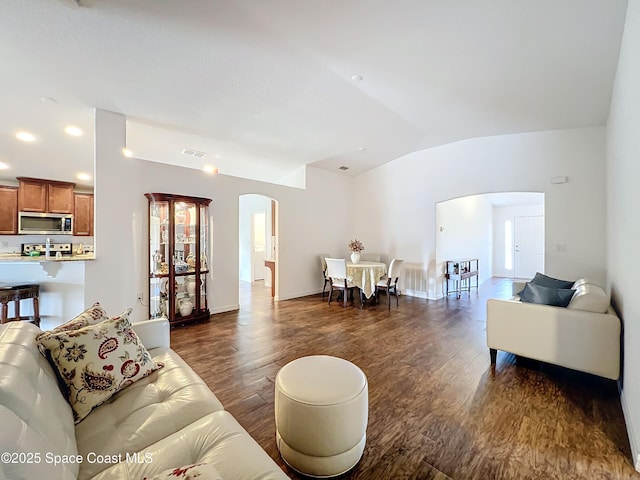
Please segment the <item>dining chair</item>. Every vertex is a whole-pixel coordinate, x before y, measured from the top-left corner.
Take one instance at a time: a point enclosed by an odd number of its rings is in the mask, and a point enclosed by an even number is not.
[[[326,287],[329,282],[330,285],[330,278],[327,274],[327,264],[325,259],[332,257],[328,254],[320,254],[319,257],[321,264],[322,271],[324,280],[324,283],[322,293],[322,298],[324,298],[325,292]]]
[[[361,256],[361,260],[366,261],[380,262],[381,258],[381,254],[367,253],[362,253]]]
[[[379,281],[376,285],[375,292],[376,301],[377,301],[379,290],[385,290],[388,298],[388,309],[390,309],[391,301],[391,294],[395,295],[396,299],[397,307],[399,306],[398,297],[397,285],[404,260],[394,258],[390,264],[387,276]]]
[[[349,291],[353,292],[353,289],[358,288],[352,281],[352,279],[347,277],[346,263],[346,259],[325,258],[327,266],[327,274],[330,279],[330,288],[328,301],[329,305],[331,302],[333,290],[343,290],[343,306],[346,307],[347,303],[347,295]]]

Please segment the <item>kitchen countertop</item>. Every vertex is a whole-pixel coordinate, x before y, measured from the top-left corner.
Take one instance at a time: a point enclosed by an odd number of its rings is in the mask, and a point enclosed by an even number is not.
[[[59,262],[80,261],[95,260],[95,254],[89,253],[90,254],[72,255],[63,256],[59,259],[52,256],[47,259],[44,255],[36,256],[23,256],[19,254],[0,254],[0,262],[9,263],[39,262]]]

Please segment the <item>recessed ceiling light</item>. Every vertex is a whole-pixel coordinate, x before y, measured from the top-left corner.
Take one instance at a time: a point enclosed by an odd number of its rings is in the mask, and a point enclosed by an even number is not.
[[[123,147],[122,152],[125,157],[131,158],[133,156],[133,152],[126,148],[124,148]]]
[[[82,180],[91,180],[92,176],[87,173],[81,172],[76,175],[76,177],[77,179]]]
[[[222,158],[222,155],[218,154],[217,154],[213,156],[215,157],[214,158],[218,159]]]
[[[9,169],[9,165],[3,162],[0,162],[0,170],[2,170]]]
[[[16,133],[16,138],[22,141],[28,142],[32,142],[35,140],[35,136],[32,134],[28,132],[24,131],[21,131]]]
[[[360,151],[365,151],[366,149],[366,147],[362,146],[357,149]]]
[[[65,128],[65,132],[70,135],[73,136],[83,136],[83,132],[80,128],[73,126],[70,125]]]
[[[211,174],[217,174],[218,172],[218,168],[215,167],[210,165],[207,165],[203,167],[203,171],[206,173]]]
[[[41,96],[41,101],[48,104],[58,104],[58,102],[55,98],[51,97],[43,96],[42,98]]]
[[[349,167],[347,166],[340,166],[339,169],[345,171],[349,169]]]
[[[361,81],[363,80],[363,76],[361,75],[356,75],[358,74],[354,75],[350,78],[354,81]]]

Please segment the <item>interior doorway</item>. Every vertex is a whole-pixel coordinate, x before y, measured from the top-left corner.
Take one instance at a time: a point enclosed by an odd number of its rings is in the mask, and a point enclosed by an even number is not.
[[[277,289],[276,261],[277,255],[276,237],[277,215],[277,201],[267,196],[256,194],[245,194],[239,196],[239,303],[241,309],[247,309],[254,302],[271,302],[275,296]]]

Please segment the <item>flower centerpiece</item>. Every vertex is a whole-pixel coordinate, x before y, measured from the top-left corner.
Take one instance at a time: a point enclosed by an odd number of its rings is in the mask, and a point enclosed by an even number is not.
[[[355,239],[349,242],[348,247],[352,251],[351,256],[351,261],[355,264],[359,263],[360,259],[360,255],[363,250],[364,252],[364,246],[359,240]]]

